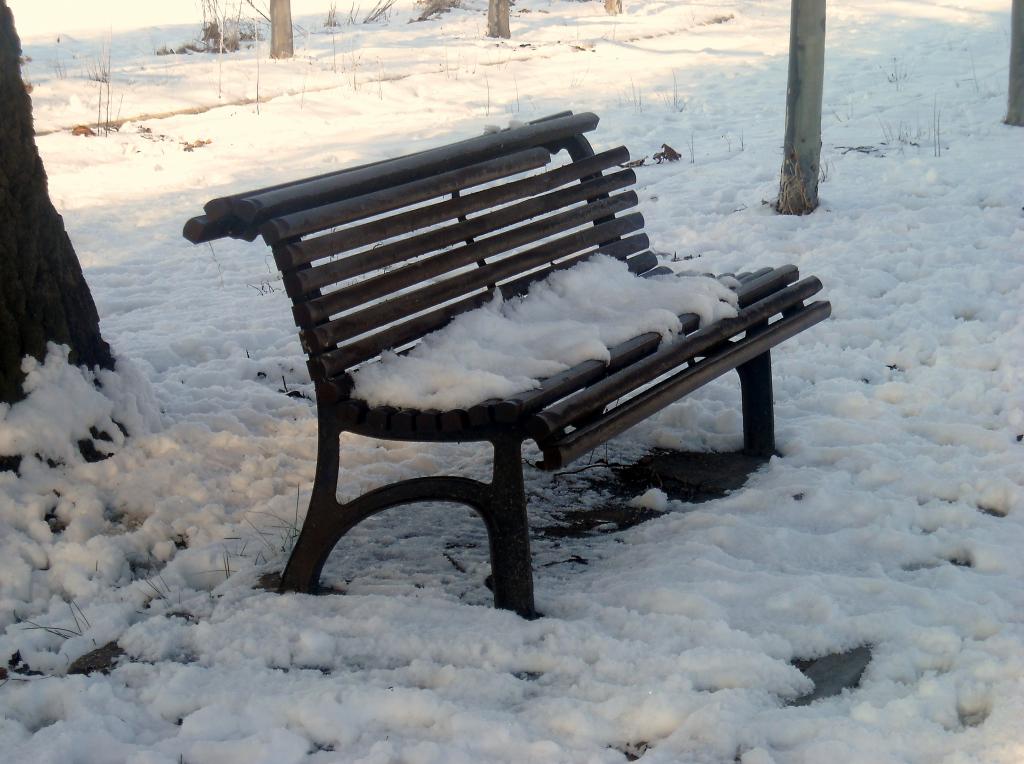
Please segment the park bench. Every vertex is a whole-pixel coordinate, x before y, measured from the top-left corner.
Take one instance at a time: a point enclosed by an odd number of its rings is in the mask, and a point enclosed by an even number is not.
[[[645,236],[631,169],[625,147],[595,153],[584,134],[597,127],[598,116],[569,112],[413,154],[212,200],[184,228],[184,236],[195,244],[227,236],[252,241],[259,235],[270,245],[289,297],[315,391],[318,414],[318,456],[308,513],[279,585],[282,591],[316,592],[323,564],[339,539],[359,522],[389,507],[423,501],[464,503],[478,512],[487,527],[495,606],[534,616],[533,583],[521,449],[532,438],[543,453],[540,469],[555,471],[723,373],[736,369],[741,387],[744,452],[769,457],[775,450],[770,348],[829,316],[828,301],[804,302],[822,288],[817,278],[801,278],[793,265],[736,274],[739,314],[699,329],[696,315],[682,315],[683,336],[668,344],[656,333],[644,334],[610,348],[610,362],[588,361],[542,381],[537,388],[462,409],[443,411],[371,406],[352,396],[352,371],[388,350],[403,351],[462,312],[484,305],[498,291],[506,298],[525,294],[531,284],[600,252],[625,261],[635,274],[664,273]],[[449,475],[398,481],[341,504],[337,499],[340,435],[345,431],[380,439],[431,442],[489,441],[494,447],[491,483]]]

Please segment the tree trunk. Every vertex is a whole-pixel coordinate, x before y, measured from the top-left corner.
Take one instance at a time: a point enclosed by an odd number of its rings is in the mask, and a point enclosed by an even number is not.
[[[493,37],[510,38],[510,19],[509,0],[489,0],[488,5],[488,36]]]
[[[605,0],[605,10],[610,15],[617,15],[622,13],[622,0]]]
[[[49,200],[46,176],[35,144],[30,99],[20,75],[20,44],[6,0],[0,0],[0,402],[12,403],[23,397],[21,363],[26,354],[44,360],[48,341],[69,345],[71,362],[92,367],[114,368],[110,348],[100,335],[97,311],[61,218]]]
[[[784,153],[777,210],[784,214],[805,214],[813,211],[818,205],[818,183],[821,142],[821,117],[823,86],[826,16],[826,0],[791,0],[791,27],[784,148]]]
[[[1008,109],[1006,119],[1007,124],[1017,126],[1024,126],[1024,0],[1013,0],[1012,6],[1011,37],[1011,51],[1010,55]]]
[[[293,56],[293,34],[290,5],[290,0],[270,0],[271,35],[271,57],[276,59],[281,58],[289,58]]]

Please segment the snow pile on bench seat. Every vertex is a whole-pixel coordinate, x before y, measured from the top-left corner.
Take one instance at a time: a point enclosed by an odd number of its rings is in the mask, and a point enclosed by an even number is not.
[[[645,332],[659,332],[669,342],[681,329],[678,314],[695,313],[703,326],[736,314],[736,295],[726,285],[711,277],[666,275],[644,279],[630,273],[625,263],[602,254],[537,283],[525,297],[504,301],[499,296],[481,308],[460,315],[447,326],[427,336],[407,354],[384,353],[380,360],[356,370],[353,396],[374,405],[443,410],[468,407],[489,399],[500,398],[537,387],[540,380],[588,360],[609,360],[609,348]]]

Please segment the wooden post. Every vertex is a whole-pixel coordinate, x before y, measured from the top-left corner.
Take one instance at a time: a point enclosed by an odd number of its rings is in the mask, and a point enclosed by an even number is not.
[[[271,58],[289,58],[293,56],[293,35],[290,4],[290,0],[271,0],[270,5],[271,33]]]
[[[1011,47],[1009,73],[1008,109],[1005,122],[1009,125],[1024,126],[1024,0],[1013,0],[1011,15]]]
[[[510,38],[510,23],[509,18],[510,14],[509,5],[509,0],[489,0],[488,5],[488,29],[487,34],[491,37]]]
[[[823,84],[826,16],[826,0],[791,0],[791,27],[784,152],[777,209],[781,214],[805,214],[813,211],[818,205],[818,182],[821,142],[821,116]]]

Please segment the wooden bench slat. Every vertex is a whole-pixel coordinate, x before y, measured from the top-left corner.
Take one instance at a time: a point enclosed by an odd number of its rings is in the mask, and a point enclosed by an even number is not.
[[[451,433],[461,432],[465,430],[469,427],[469,420],[467,411],[463,409],[451,409],[441,413],[440,418],[440,426],[442,432]]]
[[[524,295],[534,283],[545,279],[554,272],[568,269],[590,258],[595,254],[606,254],[627,262],[627,266],[634,272],[632,262],[627,256],[645,248],[650,244],[646,234],[639,234],[614,241],[592,250],[586,251],[521,276],[516,277],[499,285],[503,295],[506,299]],[[635,264],[638,266],[643,265],[642,261]]]
[[[415,422],[415,431],[421,433],[435,433],[441,430],[440,422],[441,412],[437,410],[426,410],[418,413]]]
[[[305,349],[312,355],[318,354],[345,340],[358,336],[381,326],[425,310],[550,261],[563,258],[592,246],[609,242],[617,237],[640,230],[644,225],[641,213],[633,213],[595,226],[584,228],[490,264],[397,296],[391,299],[342,316],[312,330],[301,330],[300,337]]]
[[[186,222],[184,237],[194,243],[200,243],[227,236],[253,241],[258,233],[255,228],[234,217],[231,212],[233,203],[246,197],[297,186],[308,181],[326,179],[348,174],[374,167],[389,162],[390,158],[372,162],[271,185],[210,200],[204,206],[204,215],[194,217]],[[535,124],[560,118],[573,116],[571,111],[566,111],[533,120],[529,124]],[[556,141],[548,147],[552,150],[560,141]],[[416,156],[425,152],[421,151],[407,156]]]
[[[231,235],[233,222],[231,219],[213,220],[206,214],[189,219],[183,227],[183,237],[194,244],[203,243]]]
[[[630,272],[639,275],[647,273],[658,264],[658,256],[649,250],[646,250],[626,259]]]
[[[365,419],[367,408],[362,402],[353,400],[347,400],[341,402],[336,405],[339,423],[343,427],[356,425]]]
[[[389,429],[397,434],[406,435],[415,432],[415,424],[420,411],[413,409],[403,408],[393,414],[389,423]]]
[[[546,149],[538,147],[446,172],[427,178],[329,204],[305,209],[266,221],[259,229],[266,243],[274,244],[282,240],[306,235],[412,205],[467,188],[543,167],[550,162],[551,156]]]
[[[774,269],[763,269],[751,275],[749,279],[743,281],[743,286],[739,293],[739,306],[742,308],[760,300],[784,286],[794,283],[799,279],[799,272],[795,265],[787,265]]]
[[[829,316],[832,308],[828,302],[819,301],[809,305],[796,314],[773,323],[763,332],[731,343],[719,353],[688,368],[619,405],[598,419],[556,440],[540,443],[545,458],[540,466],[547,470],[558,469],[650,416],[676,400],[740,365],[762,354],[772,347]]]
[[[594,176],[627,160],[629,155],[623,146],[580,161],[558,166],[539,174],[508,182],[417,209],[416,215],[400,214],[349,227],[345,230],[308,238],[298,242],[275,245],[275,258],[279,269],[284,270],[414,232],[421,228],[457,219],[513,201],[549,191],[569,183]],[[369,257],[361,270],[354,270],[344,277],[359,275],[373,269],[373,260]]]
[[[718,321],[672,343],[668,343],[649,355],[591,384],[584,389],[549,406],[535,414],[527,424],[528,431],[535,439],[540,440],[586,417],[599,412],[606,405],[692,359],[706,355],[718,344],[765,321],[783,310],[799,304],[805,299],[820,291],[821,283],[817,278],[811,277],[777,292],[741,310],[736,317]]]
[[[471,426],[478,427],[483,427],[495,422],[495,411],[496,405],[501,401],[498,399],[489,399],[473,406],[469,408],[467,412]]]
[[[365,419],[368,426],[376,430],[384,431],[390,428],[391,417],[397,412],[397,408],[390,406],[377,406],[375,407],[368,407]]]
[[[357,275],[415,258],[537,217],[583,201],[594,200],[593,204],[611,204],[603,196],[635,183],[635,175],[632,170],[626,170],[574,185],[520,202],[490,213],[330,262],[286,274],[286,284],[294,298]],[[565,228],[551,228],[554,224],[574,220],[573,215],[590,214],[580,212],[581,208],[572,208],[568,211],[539,220],[465,247],[475,247],[467,262],[488,257],[545,235],[544,230],[559,231]],[[597,215],[576,224],[593,221],[601,216],[602,210],[595,208]],[[620,206],[603,214],[611,214],[625,208]],[[417,216],[418,210],[406,214]],[[520,244],[506,244],[514,240]]]
[[[325,176],[230,199],[228,206],[231,213],[249,225],[257,225],[271,218],[292,213],[307,207],[329,204],[351,196],[364,194],[433,175],[524,149],[554,143],[595,128],[599,120],[596,115],[586,113],[525,125],[517,129],[487,134],[444,146],[388,160],[335,175]]]
[[[223,220],[231,217],[232,204],[237,201],[251,196],[293,187],[306,182],[331,178],[377,166],[391,160],[389,158],[337,170],[275,184],[244,192],[211,199],[204,206],[204,212],[211,221]]]

